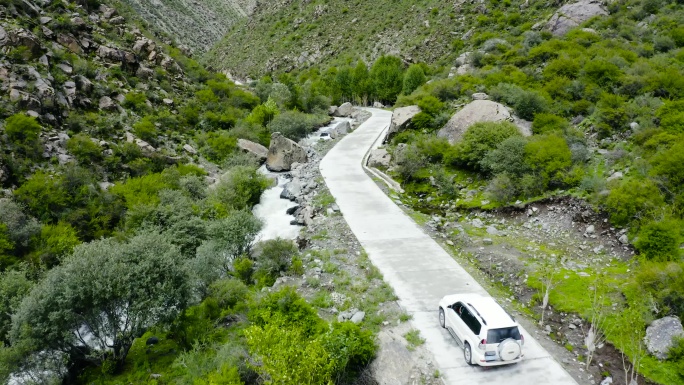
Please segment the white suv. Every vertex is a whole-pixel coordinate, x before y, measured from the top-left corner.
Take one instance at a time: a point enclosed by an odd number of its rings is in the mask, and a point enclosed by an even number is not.
[[[439,302],[439,321],[442,327],[447,329],[463,349],[465,361],[470,365],[491,366],[515,363],[521,361],[524,355],[522,351],[524,339],[520,331],[518,323],[499,305],[490,297],[473,294],[455,294],[446,296]]]

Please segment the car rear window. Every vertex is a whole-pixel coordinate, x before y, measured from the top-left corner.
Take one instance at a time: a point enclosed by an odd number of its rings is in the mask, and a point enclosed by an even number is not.
[[[514,327],[494,329],[489,329],[487,336],[487,343],[499,343],[509,338],[517,340],[521,339],[520,333],[518,327]]]

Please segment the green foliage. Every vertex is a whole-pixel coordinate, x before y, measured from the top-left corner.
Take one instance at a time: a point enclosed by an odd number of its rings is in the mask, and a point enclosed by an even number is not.
[[[210,132],[198,138],[198,142],[201,146],[199,152],[212,162],[218,163],[224,160],[236,151],[237,147],[237,138],[227,131],[221,131],[217,132]]]
[[[648,222],[640,228],[637,239],[634,244],[639,253],[649,260],[656,261],[680,261],[679,245],[681,237],[679,231],[681,225],[677,220],[668,219]]]
[[[605,203],[610,215],[611,221],[618,226],[625,226],[631,223],[632,221],[650,217],[656,210],[664,205],[664,200],[657,186],[650,179],[641,179],[629,178],[622,181],[620,185],[610,191]]]
[[[538,135],[543,134],[547,134],[553,132],[558,132],[563,133],[569,128],[569,124],[566,120],[559,116],[553,114],[545,113],[540,113],[535,115],[532,126],[533,133]]]
[[[358,61],[352,72],[352,91],[356,100],[365,106],[373,92],[373,84],[367,65],[362,61]]]
[[[494,174],[506,173],[511,176],[519,177],[531,170],[526,158],[526,148],[528,140],[521,136],[516,135],[508,138],[498,144],[496,148],[486,153],[479,163],[482,170],[489,171]]]
[[[11,141],[16,145],[23,149],[27,154],[31,154],[31,151],[35,149],[38,144],[38,138],[42,128],[35,118],[19,113],[5,119],[5,132]]]
[[[28,278],[26,272],[21,270],[6,270],[0,273],[0,345],[9,343],[9,332],[11,328],[11,315],[15,313],[22,300],[29,292],[33,284]]]
[[[281,239],[275,239],[273,240],[268,240],[259,244],[254,254],[256,255],[257,268],[255,274],[258,286],[272,286],[280,273],[289,270],[293,257],[298,251],[297,247],[291,240]]]
[[[250,304],[250,310],[248,314],[249,320],[258,326],[263,327],[271,323],[273,319],[280,318],[285,326],[286,324],[293,329],[299,329],[304,336],[308,338],[314,337],[329,329],[327,325],[318,315],[315,309],[300,296],[293,287],[286,287],[278,291],[270,293]]]
[[[565,174],[569,169],[572,164],[572,154],[565,139],[554,134],[542,136],[533,136],[525,146],[525,158],[528,165],[531,169],[540,179],[544,186],[557,186],[561,185],[565,178]]]
[[[40,235],[36,241],[36,250],[34,254],[44,266],[51,267],[57,265],[63,258],[71,253],[75,247],[81,243],[76,230],[68,223],[60,222],[54,225],[43,225]]]
[[[144,93],[136,92],[130,92],[125,95],[124,100],[122,104],[125,107],[130,108],[138,112],[146,112],[149,108],[147,105],[148,100]]]
[[[246,119],[248,122],[260,125],[261,126],[266,126],[272,121],[274,117],[280,113],[278,106],[274,100],[270,96],[265,103],[258,106],[252,110]]]
[[[519,117],[528,120],[533,120],[536,114],[547,111],[548,107],[547,99],[543,95],[537,91],[529,90],[525,90],[516,85],[506,83],[502,83],[490,90],[491,96],[496,100],[512,106]]]
[[[13,250],[19,255],[27,250],[33,237],[41,232],[41,226],[36,220],[25,213],[21,205],[14,201],[3,197],[0,201],[0,222],[3,226],[2,237],[5,241],[3,246],[5,252]],[[11,244],[13,248],[7,248]]]
[[[66,192],[62,188],[61,178],[52,176],[40,171],[39,171],[14,192],[15,198],[20,202],[26,205],[32,213],[42,220],[48,221],[55,218],[56,214],[68,207],[69,200]]]
[[[134,124],[133,128],[135,135],[144,140],[151,143],[156,143],[158,132],[154,122],[151,117],[147,116],[142,119]]]
[[[378,58],[371,67],[370,74],[375,92],[375,97],[384,104],[393,104],[399,94],[402,90],[403,70],[403,66],[401,60],[394,56],[386,55]]]
[[[651,160],[651,164],[653,165],[652,174],[667,184],[671,192],[676,194],[681,193],[684,186],[684,169],[682,165],[684,161],[684,138],[680,138],[679,140],[666,149],[658,153]]]
[[[582,73],[587,79],[601,86],[610,86],[615,84],[619,79],[622,73],[618,66],[606,60],[600,59],[592,60],[587,61],[583,68]]]
[[[296,111],[286,111],[274,117],[268,125],[269,132],[279,132],[284,136],[295,141],[305,137],[317,128],[321,126],[329,120],[328,116],[318,115],[311,115]]]
[[[504,121],[502,122],[479,122],[474,124],[468,128],[461,141],[457,144],[455,160],[459,163],[474,169],[481,169],[481,161],[487,153],[493,150],[501,143],[507,139],[514,136],[521,136],[516,126],[510,122]]]
[[[270,185],[270,181],[262,174],[258,172],[256,168],[247,166],[238,166],[233,168],[221,178],[214,188],[210,192],[209,199],[216,207],[221,212],[226,213],[229,209],[238,210],[249,209],[253,206],[258,203],[261,195]]]
[[[404,75],[403,80],[403,93],[407,95],[410,94],[427,81],[425,74],[421,65],[417,64],[412,64],[407,70]]]
[[[170,188],[173,186],[168,174],[162,173],[156,173],[134,178],[130,178],[122,183],[118,183],[111,187],[109,191],[123,199],[127,207],[131,209],[139,205],[155,205],[159,202],[158,193],[162,190]]]
[[[248,287],[240,280],[233,278],[226,278],[214,282],[210,285],[209,290],[210,296],[216,299],[220,308],[232,308],[241,303],[246,299],[249,292]]]
[[[82,164],[87,165],[91,164],[92,162],[96,162],[102,159],[102,149],[100,145],[92,140],[92,138],[85,134],[76,134],[69,139],[66,146],[68,151]]]
[[[13,319],[12,341],[31,341],[33,353],[38,354],[45,350],[56,350],[69,353],[72,360],[89,358],[102,363],[107,356],[116,363],[118,368],[122,365],[135,338],[143,333],[146,327],[152,324],[163,325],[171,320],[186,306],[189,296],[189,276],[180,262],[180,253],[166,238],[154,233],[144,233],[133,238],[125,244],[108,239],[96,241],[76,247],[72,256],[66,259],[63,264],[49,271],[44,280],[34,287],[28,296],[24,298]],[[92,348],[98,347],[99,341],[112,340],[112,350],[76,350],[78,331],[85,326],[93,336],[93,340],[87,343]],[[121,312],[121,305],[126,303],[126,313]]]
[[[335,372],[339,374],[344,373],[351,374],[355,374],[361,371],[365,366],[369,364],[374,357],[377,349],[372,333],[367,330],[362,330],[358,325],[351,322],[345,322],[341,323],[334,323],[331,330],[324,335],[324,345],[326,350],[330,355],[332,361],[335,365]]]
[[[660,121],[660,125],[665,131],[676,133],[684,133],[684,100],[676,101],[666,102],[655,112]]]

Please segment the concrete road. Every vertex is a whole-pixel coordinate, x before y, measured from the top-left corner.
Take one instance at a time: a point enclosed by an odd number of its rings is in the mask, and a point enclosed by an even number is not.
[[[446,384],[487,384],[514,385],[544,384],[573,385],[578,384],[537,341],[525,331],[524,360],[518,364],[486,368],[466,365],[461,349],[448,333],[439,326],[437,309],[439,299],[445,295],[460,292],[487,294],[485,290],[444,250],[382,192],[364,171],[362,161],[367,152],[390,122],[392,112],[376,109],[368,109],[374,114],[356,130],[342,139],[325,157],[320,164],[322,174],[329,189],[351,229],[368,253],[371,260],[384,276],[385,281],[393,287],[402,307],[413,317],[411,322],[426,340],[426,346],[433,353],[440,372]]]

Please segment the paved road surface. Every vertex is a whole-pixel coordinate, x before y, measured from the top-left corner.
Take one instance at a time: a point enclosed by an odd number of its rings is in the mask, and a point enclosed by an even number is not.
[[[487,294],[485,290],[446,252],[380,190],[362,168],[362,159],[390,121],[392,112],[376,109],[369,109],[374,115],[352,133],[343,138],[321,161],[320,168],[327,185],[348,224],[388,283],[393,287],[402,307],[413,316],[412,323],[425,339],[427,348],[433,353],[438,367],[446,384],[453,385],[461,384],[538,385],[552,384],[563,385],[577,385],[576,381],[525,330],[524,360],[519,364],[485,368],[465,365],[461,349],[447,332],[439,326],[437,315],[438,300],[446,294],[465,292]]]

